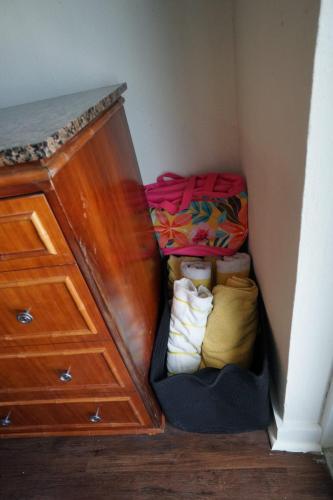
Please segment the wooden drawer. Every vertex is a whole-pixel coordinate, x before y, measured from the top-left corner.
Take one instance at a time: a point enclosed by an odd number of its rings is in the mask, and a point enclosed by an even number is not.
[[[0,274],[0,345],[13,345],[52,344],[71,341],[97,340],[110,337],[108,332],[87,286],[76,265],[7,272]],[[24,323],[25,317],[29,321],[30,317],[23,311],[27,311],[33,318],[30,322]]]
[[[60,397],[79,397],[84,391],[93,395],[97,392],[103,395],[121,395],[133,390],[133,384],[112,341],[103,344],[97,343],[82,348],[74,344],[66,344],[51,351],[48,346],[22,347],[20,353],[13,349],[8,349],[0,354],[0,401],[8,401],[30,399],[40,399]]]
[[[43,194],[5,199],[0,200],[0,271],[22,269],[51,265],[60,265],[73,262],[73,257],[60,228]]]
[[[9,434],[26,433],[30,435],[34,433],[40,434],[56,432],[64,433],[78,430],[91,431],[92,435],[96,431],[123,428],[140,427],[147,423],[145,416],[140,412],[140,402],[125,396],[123,397],[110,397],[100,398],[48,401],[44,400],[33,402],[23,403],[0,404],[0,436],[4,436]]]

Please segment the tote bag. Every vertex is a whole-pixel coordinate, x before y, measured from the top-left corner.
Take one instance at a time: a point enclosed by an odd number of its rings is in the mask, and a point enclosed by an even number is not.
[[[156,183],[145,185],[145,191],[157,240],[164,255],[194,255],[198,256],[213,255],[232,255],[239,250],[246,239],[248,232],[248,217],[247,213],[248,199],[245,181],[242,176],[229,173],[200,175],[192,176],[188,178],[169,172],[158,177]]]

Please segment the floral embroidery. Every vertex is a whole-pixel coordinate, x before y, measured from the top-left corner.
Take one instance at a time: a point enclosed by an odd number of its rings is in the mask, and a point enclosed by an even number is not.
[[[185,247],[202,245],[214,248],[226,248],[237,251],[245,241],[248,233],[248,223],[247,208],[248,202],[247,193],[243,192],[229,198],[220,198],[212,200],[196,201],[192,201],[187,209],[174,215],[169,214],[166,210],[151,208],[151,214],[155,231],[161,249],[165,248],[172,249],[178,249]]]
[[[200,223],[202,224],[198,224],[198,226],[194,226],[190,233],[190,239],[193,244],[207,244],[207,241],[213,237],[214,236],[214,232],[211,228],[208,223]]]
[[[158,222],[157,225],[155,223],[155,232],[157,232],[160,246],[162,248],[169,246],[174,246],[174,245],[178,247],[187,246],[189,243],[186,233],[187,233],[186,226],[191,220],[191,216],[188,214],[182,214],[170,217],[168,213],[158,208],[155,212],[155,216]]]
[[[198,243],[208,239],[208,231],[203,229],[198,229],[200,230],[197,230],[195,235],[193,236],[192,240],[193,242],[198,244]]]

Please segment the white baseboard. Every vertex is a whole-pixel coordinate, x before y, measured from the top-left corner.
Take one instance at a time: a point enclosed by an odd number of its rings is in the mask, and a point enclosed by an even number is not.
[[[294,452],[303,452],[322,453],[321,440],[322,430],[320,425],[315,423],[303,421],[290,421],[282,420],[275,410],[274,413],[275,422],[269,427],[268,432],[272,450]]]
[[[329,471],[332,478],[333,480],[333,449],[332,447],[330,448],[324,448],[323,451]]]

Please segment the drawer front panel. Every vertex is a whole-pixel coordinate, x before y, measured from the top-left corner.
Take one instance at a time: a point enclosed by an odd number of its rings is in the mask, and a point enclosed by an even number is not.
[[[65,240],[61,230],[43,194],[0,200],[0,271],[23,269],[51,265],[60,265],[70,263],[74,261],[72,254]]]
[[[0,404],[0,433],[4,434],[20,432],[37,432],[35,431],[45,432],[55,430],[64,430],[68,431],[78,429],[88,430],[107,429],[122,427],[128,428],[133,427],[139,427],[145,424],[145,420],[140,414],[132,397],[109,397],[107,398],[81,399],[72,401],[60,400],[56,402],[50,401],[44,401],[32,402],[21,404],[17,403],[5,405]]]
[[[68,344],[51,351],[47,347],[25,348],[21,353],[13,352],[0,353],[0,400],[15,400],[23,398],[42,398],[49,397],[50,391],[57,396],[84,390],[97,391],[106,390],[116,392],[132,389],[132,383],[112,342],[108,342],[104,344],[99,344],[87,347],[79,348],[72,344]]]
[[[34,269],[10,272],[0,274],[0,345],[24,345],[54,343],[68,341],[95,340],[108,337],[110,338],[96,305],[91,296],[88,288],[77,267],[73,265],[68,266]]]

